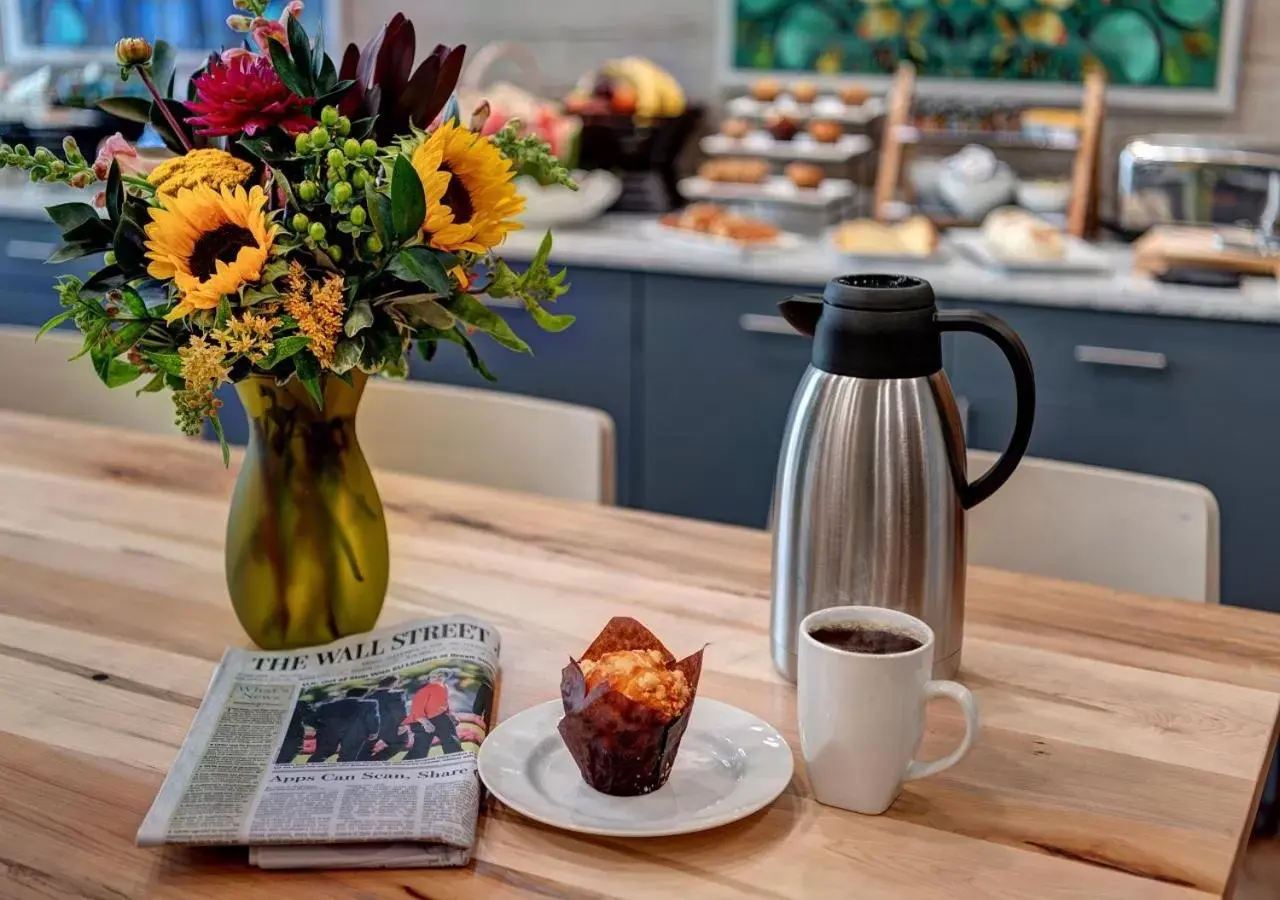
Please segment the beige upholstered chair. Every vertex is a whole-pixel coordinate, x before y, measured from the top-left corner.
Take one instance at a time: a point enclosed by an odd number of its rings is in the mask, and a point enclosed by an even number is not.
[[[49,332],[36,341],[36,329],[0,326],[0,408],[163,434],[178,435],[174,422],[174,409],[169,392],[137,396],[137,390],[146,382],[140,381],[110,391],[98,378],[88,356],[69,362],[81,349],[82,342],[78,334],[59,331]]]
[[[1002,490],[968,513],[968,562],[1018,572],[1089,582],[1117,589],[1211,603],[1219,602],[1219,509],[1213,494],[1200,485],[1120,471],[1038,459],[1026,459]],[[970,479],[977,478],[994,464],[995,454],[969,451]]]
[[[596,409],[505,393],[416,382],[398,382],[379,378],[370,380],[358,419],[359,442],[373,467],[561,498],[611,504],[616,500],[614,421],[606,414]]]

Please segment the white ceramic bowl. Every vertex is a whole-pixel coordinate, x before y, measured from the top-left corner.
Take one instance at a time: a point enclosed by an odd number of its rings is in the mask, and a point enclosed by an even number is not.
[[[1043,179],[1045,180],[1022,180],[1018,182],[1016,193],[1016,201],[1019,206],[1034,212],[1045,213],[1054,213],[1066,211],[1071,195],[1072,183],[1068,180]]]
[[[620,195],[623,187],[621,180],[612,173],[602,169],[588,172],[578,171],[572,173],[580,188],[576,192],[559,185],[544,187],[527,177],[517,178],[517,186],[526,199],[526,209],[518,219],[528,227],[550,228],[583,223],[597,218],[610,208]]]

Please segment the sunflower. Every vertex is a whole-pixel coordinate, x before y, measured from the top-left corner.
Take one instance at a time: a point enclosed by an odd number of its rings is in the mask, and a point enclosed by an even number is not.
[[[268,196],[257,186],[246,192],[243,187],[215,189],[206,185],[163,197],[164,207],[151,209],[151,223],[146,226],[148,271],[153,278],[174,281],[180,293],[180,302],[169,315],[172,320],[199,310],[216,308],[222,296],[239,291],[242,286],[259,280],[279,227],[271,224],[264,209]]]
[[[522,228],[511,219],[523,211],[525,202],[513,183],[512,165],[488,139],[451,122],[439,126],[413,154],[412,162],[423,183],[428,207],[424,230],[431,247],[445,251],[463,250],[480,254],[501,243],[508,232]]]

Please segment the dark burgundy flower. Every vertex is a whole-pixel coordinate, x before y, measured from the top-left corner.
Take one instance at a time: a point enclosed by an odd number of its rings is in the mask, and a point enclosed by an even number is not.
[[[196,115],[188,120],[198,134],[206,136],[229,136],[241,133],[252,136],[261,130],[278,126],[293,136],[318,125],[307,113],[315,100],[296,96],[282,83],[269,58],[245,53],[228,60],[217,57],[211,59],[207,71],[196,79],[197,100],[185,105]]]

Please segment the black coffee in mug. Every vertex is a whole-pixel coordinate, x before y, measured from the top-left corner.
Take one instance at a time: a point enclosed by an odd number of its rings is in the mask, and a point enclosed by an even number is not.
[[[864,623],[833,623],[819,626],[808,632],[810,637],[822,644],[842,651],[874,655],[884,655],[908,652],[920,648],[924,643],[914,636]]]

